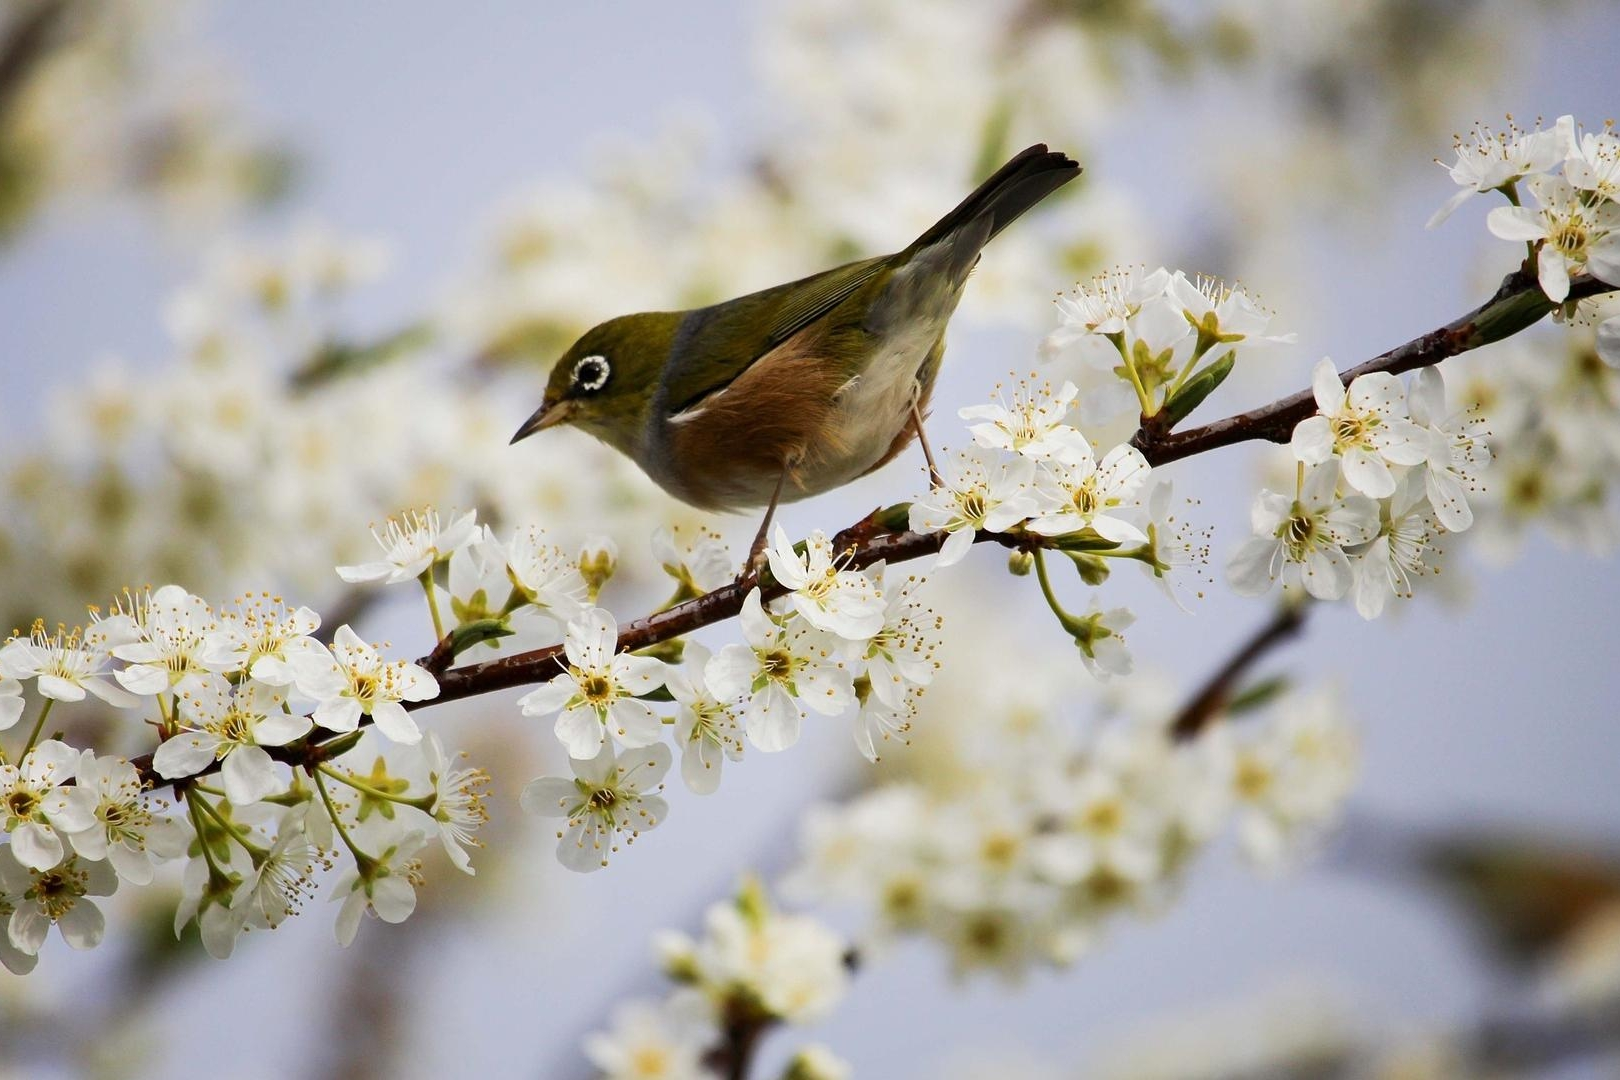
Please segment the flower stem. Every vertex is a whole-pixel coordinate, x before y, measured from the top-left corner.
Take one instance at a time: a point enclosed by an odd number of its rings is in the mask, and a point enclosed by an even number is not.
[[[212,852],[206,832],[199,815],[197,805],[198,797],[192,790],[187,790],[185,797],[188,813],[204,859],[209,869],[211,879],[217,881],[227,877],[218,865]]]
[[[432,794],[414,797],[388,793],[356,779],[340,770],[323,762],[316,765],[319,772],[347,785],[369,797],[410,806],[427,812],[435,800]]]
[[[313,771],[306,769],[306,774],[311,777],[321,797],[330,818],[337,833],[354,858],[363,875],[365,868],[375,861],[357,846],[342,823],[341,818],[324,782],[321,768]]]
[[[1032,553],[1038,581],[1044,598],[1065,630],[1072,633],[1076,620],[1062,605],[1056,596],[1049,579],[1043,549],[1035,548]]]
[[[431,564],[418,578],[424,590],[426,597],[435,634],[435,641],[444,641],[445,635],[442,619],[436,597],[436,590],[433,580]]]
[[[45,698],[39,715],[21,752],[18,757],[19,761],[27,756],[35,746],[42,731],[46,720],[53,708],[56,699],[50,698]]]
[[[249,841],[245,831],[224,817],[215,806],[199,796],[195,801],[197,805],[236,841],[249,855],[256,867],[262,862],[266,849]]]

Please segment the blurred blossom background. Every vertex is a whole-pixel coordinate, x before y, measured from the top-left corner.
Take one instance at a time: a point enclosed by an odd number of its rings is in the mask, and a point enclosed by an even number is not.
[[[1243,281],[1299,343],[1247,354],[1200,421],[1299,389],[1324,354],[1344,368],[1448,321],[1486,298],[1523,252],[1488,236],[1479,199],[1432,233],[1422,226],[1454,188],[1435,162],[1472,123],[1572,114],[1593,129],[1612,113],[1620,23],[1610,2],[983,0],[445,6],[416,2],[238,4],[7,0],[0,17],[0,619],[74,622],[121,586],[175,581],[210,599],[270,587],[417,655],[432,644],[419,604],[344,587],[331,567],[369,557],[368,524],[409,505],[473,508],[495,523],[541,522],[570,549],[594,533],[617,541],[622,569],[603,599],[624,620],[668,595],[645,541],[659,524],[711,525],[741,551],[756,523],[675,506],[623,460],[571,430],[507,448],[508,435],[538,402],[547,365],[587,326],[616,313],[703,304],[906,244],[1015,149],[1042,140],[1082,161],[1083,179],[988,248],[954,324],[930,429],[935,446],[966,442],[956,410],[1033,371],[1057,293],[1115,263],[1162,264]],[[1340,826],[1283,873],[1256,873],[1227,841],[1189,867],[1163,912],[1117,925],[1069,968],[965,973],[938,940],[905,938],[867,959],[838,1010],[808,1030],[868,1077],[1468,1076],[1480,1024],[1538,1003],[1620,990],[1620,809],[1614,512],[1605,500],[1620,450],[1560,455],[1529,434],[1499,450],[1478,528],[1410,602],[1377,623],[1328,609],[1262,670],[1335,691],[1359,738],[1359,772]],[[1259,483],[1287,454],[1236,447],[1165,469],[1213,531],[1212,584],[1184,615],[1135,574],[1116,573],[1099,595],[1138,613],[1129,639],[1140,673],[1102,692],[1001,551],[979,550],[926,597],[946,621],[945,669],[903,747],[869,767],[841,724],[811,724],[792,753],[748,755],[710,798],[671,786],[672,818],[599,874],[575,876],[554,865],[550,828],[517,812],[522,783],[566,764],[550,735],[500,694],[423,714],[495,776],[476,878],[430,863],[422,910],[401,927],[369,922],[349,950],[334,945],[324,896],[275,934],[251,934],[227,963],[171,939],[172,898],[132,889],[114,898],[107,945],[71,955],[55,940],[27,980],[0,973],[0,1076],[591,1076],[578,1046],[622,998],[660,990],[653,934],[687,929],[751,871],[776,884],[799,859],[808,808],[900,780],[943,790],[983,736],[1032,709],[1045,723],[1079,730],[1100,707],[1167,711],[1267,615],[1220,580]],[[1455,394],[1514,400],[1532,386],[1585,416],[1590,443],[1620,448],[1616,373],[1589,370],[1590,334],[1549,325],[1446,366]],[[873,476],[782,515],[792,534],[840,527],[921,487],[911,453]],[[1610,1076],[1599,1053],[1506,1075]],[[109,719],[86,707],[66,722],[127,753]],[[864,913],[835,904],[814,909],[854,935]],[[767,1043],[756,1076],[776,1076],[792,1045]],[[1490,414],[1499,431],[1532,432],[1536,421]]]

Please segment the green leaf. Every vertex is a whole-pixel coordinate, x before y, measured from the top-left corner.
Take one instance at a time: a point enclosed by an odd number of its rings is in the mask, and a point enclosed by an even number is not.
[[[1234,696],[1226,705],[1226,711],[1230,716],[1255,710],[1268,704],[1285,692],[1290,686],[1289,680],[1283,676],[1277,676],[1250,685]]]
[[[1196,373],[1174,393],[1164,407],[1165,422],[1172,427],[1182,421],[1204,401],[1229,376],[1235,361],[1235,352],[1229,352],[1219,360]]]

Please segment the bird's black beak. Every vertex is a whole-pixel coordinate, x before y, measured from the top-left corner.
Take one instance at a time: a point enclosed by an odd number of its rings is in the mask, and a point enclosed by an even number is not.
[[[574,403],[566,400],[544,402],[520,427],[510,441],[509,446],[544,429],[569,421],[574,413]]]

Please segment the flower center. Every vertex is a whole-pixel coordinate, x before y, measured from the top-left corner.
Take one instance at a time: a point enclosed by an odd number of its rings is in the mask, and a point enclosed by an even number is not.
[[[1317,522],[1315,516],[1300,508],[1296,508],[1295,512],[1281,529],[1281,538],[1288,551],[1290,558],[1300,562],[1317,544]]]
[[[976,489],[961,494],[958,501],[962,518],[968,523],[976,526],[983,521],[988,509],[987,500],[983,491]]]
[[[1238,764],[1233,778],[1234,787],[1241,797],[1248,800],[1255,800],[1263,796],[1270,787],[1272,779],[1271,771],[1263,764],[1251,757],[1244,757]]]
[[[1088,517],[1092,515],[1100,508],[1101,502],[1096,491],[1093,479],[1088,479],[1085,483],[1073,490],[1071,498],[1072,503],[1079,514]]]
[[[1116,832],[1124,821],[1121,806],[1115,801],[1100,801],[1089,806],[1083,816],[1084,825],[1091,831],[1104,834]]]
[[[10,815],[21,821],[28,821],[36,811],[41,801],[35,793],[27,790],[16,790],[6,797],[5,804]]]
[[[612,681],[608,676],[599,673],[584,676],[577,681],[581,692],[588,702],[594,705],[610,703],[614,697],[614,686]]]
[[[761,655],[760,660],[762,671],[766,678],[778,681],[784,681],[791,677],[793,668],[793,656],[785,650],[777,649]]]
[[[1578,218],[1573,218],[1560,225],[1549,237],[1549,243],[1569,257],[1574,258],[1584,252],[1590,239],[1585,223]]]
[[[1378,425],[1378,418],[1371,414],[1351,414],[1333,417],[1332,428],[1336,445],[1343,447],[1351,447],[1364,445],[1372,429]]]

